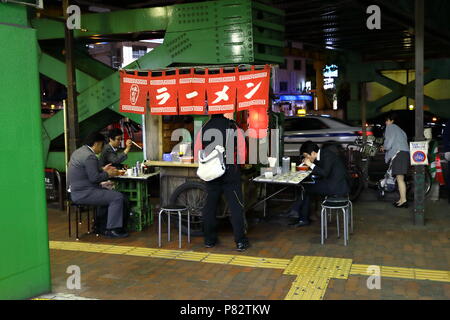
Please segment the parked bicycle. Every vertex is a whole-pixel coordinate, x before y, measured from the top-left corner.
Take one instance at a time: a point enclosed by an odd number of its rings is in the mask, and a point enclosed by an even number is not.
[[[377,154],[383,144],[383,139],[372,136],[368,136],[366,141],[364,142],[363,138],[357,138],[354,143],[347,145],[345,151],[345,159],[350,179],[351,192],[350,197],[353,201],[357,200],[364,188],[364,179],[362,167],[362,163],[363,159],[373,159]],[[387,193],[398,192],[398,187],[395,180],[391,178],[386,171],[384,178],[376,183],[378,194],[378,198],[382,199]],[[412,200],[414,197],[414,169],[411,165],[405,178],[408,200]],[[428,195],[431,190],[432,179],[428,166],[425,172],[425,194]],[[370,172],[368,172],[368,179],[370,176]]]

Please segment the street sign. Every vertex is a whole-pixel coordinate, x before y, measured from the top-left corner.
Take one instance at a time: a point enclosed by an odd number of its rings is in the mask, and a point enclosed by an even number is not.
[[[410,142],[410,155],[411,165],[415,166],[422,165],[428,165],[428,141],[425,141],[421,142]]]

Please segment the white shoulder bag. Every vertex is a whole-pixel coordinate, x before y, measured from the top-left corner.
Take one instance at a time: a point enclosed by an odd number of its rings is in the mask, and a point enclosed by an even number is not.
[[[224,159],[223,155],[225,151],[224,147],[219,145],[207,156],[205,156],[205,150],[200,150],[198,156],[198,163],[197,176],[204,181],[210,181],[218,178],[225,173],[225,166]]]
[[[207,156],[205,154],[205,150],[200,150],[198,156],[198,164],[199,166],[197,172],[198,177],[204,181],[210,181],[218,178],[222,176],[225,172],[226,168],[225,164],[224,159],[225,148],[221,145],[217,145],[213,151]],[[226,144],[231,133],[233,132],[228,130],[227,134],[227,138],[225,140],[225,144]],[[233,123],[230,127],[232,128]]]

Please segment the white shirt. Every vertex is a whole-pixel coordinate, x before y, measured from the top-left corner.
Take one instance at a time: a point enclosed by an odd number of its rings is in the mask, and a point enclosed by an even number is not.
[[[320,154],[321,150],[319,149],[316,160],[319,161],[320,161]],[[310,168],[312,169],[310,170],[314,170],[314,169],[316,165],[313,163]]]
[[[115,148],[111,145],[110,145],[114,152],[117,152],[117,149]]]
[[[89,146],[87,145],[88,148],[95,154],[94,150]]]

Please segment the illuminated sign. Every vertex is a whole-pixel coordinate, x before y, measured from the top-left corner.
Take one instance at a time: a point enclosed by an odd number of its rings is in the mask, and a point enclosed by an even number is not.
[[[309,95],[281,95],[278,101],[313,101],[313,97]]]
[[[337,78],[338,76],[338,67],[335,65],[328,65],[324,67],[323,74],[325,78]]]

